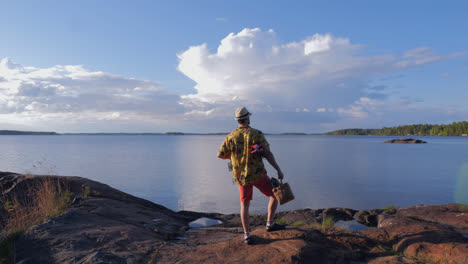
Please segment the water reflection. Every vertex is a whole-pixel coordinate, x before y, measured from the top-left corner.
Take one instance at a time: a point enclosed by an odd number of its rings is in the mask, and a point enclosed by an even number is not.
[[[464,163],[460,168],[458,172],[457,179],[457,184],[456,184],[454,196],[455,196],[455,201],[458,203],[464,204],[468,204],[468,163]]]
[[[347,221],[339,220],[341,221],[337,221],[334,225],[334,227],[338,227],[343,228],[350,231],[360,231],[369,229],[370,227],[364,225],[359,223],[355,220]]]
[[[296,197],[294,201],[280,207],[279,211],[301,208],[347,207],[357,209],[379,208],[391,204],[401,207],[418,204],[448,203],[458,201],[466,203],[466,165],[468,153],[468,138],[425,137],[429,144],[419,145],[383,144],[387,137],[293,136],[266,136],[285,175],[285,179],[291,186]],[[82,176],[105,183],[129,193],[156,202],[174,210],[186,210],[227,213],[237,213],[239,209],[238,187],[232,183],[232,173],[227,170],[226,161],[217,159],[216,153],[225,136],[0,136],[0,171],[26,172],[38,161],[46,160],[55,171],[29,171],[35,173],[51,173],[66,175]],[[268,199],[255,189],[251,209],[251,213],[266,213]],[[276,176],[275,170],[267,164],[267,170],[271,176]]]
[[[189,223],[189,227],[193,228],[206,227],[214,225],[221,224],[222,222],[222,221],[215,219],[208,218],[204,217],[203,217]]]

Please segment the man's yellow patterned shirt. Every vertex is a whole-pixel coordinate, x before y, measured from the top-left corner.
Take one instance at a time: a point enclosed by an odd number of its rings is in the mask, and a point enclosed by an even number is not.
[[[248,127],[239,127],[227,136],[219,150],[221,156],[226,158],[230,157],[233,165],[233,174],[235,182],[243,186],[251,184],[261,178],[266,172],[261,155],[257,153],[250,153],[251,145],[260,144],[265,147],[269,146],[269,144],[266,140],[263,133],[261,131]]]

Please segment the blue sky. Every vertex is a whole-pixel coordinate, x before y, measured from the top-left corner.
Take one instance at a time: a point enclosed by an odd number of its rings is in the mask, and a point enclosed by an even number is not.
[[[0,6],[0,61],[0,129],[51,130],[61,132],[151,132],[180,131],[206,132],[229,131],[235,124],[232,118],[235,107],[245,105],[253,112],[252,125],[268,132],[321,132],[350,127],[378,127],[417,123],[444,123],[467,120],[468,76],[468,37],[466,33],[468,4],[464,1],[275,1],[1,1]]]

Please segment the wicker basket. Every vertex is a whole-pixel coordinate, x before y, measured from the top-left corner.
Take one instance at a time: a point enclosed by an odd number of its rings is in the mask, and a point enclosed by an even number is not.
[[[273,192],[275,197],[278,201],[280,205],[282,205],[286,203],[295,199],[294,195],[288,183],[282,183],[282,179],[281,182],[279,186],[275,188],[273,188]]]

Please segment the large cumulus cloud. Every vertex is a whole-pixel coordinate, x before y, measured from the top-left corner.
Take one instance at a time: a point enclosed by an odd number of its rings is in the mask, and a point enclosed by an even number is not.
[[[377,111],[380,106],[389,106],[386,100],[388,96],[384,90],[384,86],[373,87],[368,84],[368,78],[392,73],[461,55],[462,54],[438,55],[427,47],[416,48],[400,55],[386,54],[367,56],[364,46],[351,43],[349,39],[334,36],[330,34],[316,34],[299,42],[282,43],[273,30],[263,31],[258,28],[251,29],[247,28],[236,34],[232,33],[222,39],[216,51],[212,52],[206,44],[191,47],[178,54],[179,61],[178,70],[194,81],[196,93],[182,96],[182,103],[188,108],[198,109],[192,113],[201,117],[231,114],[228,110],[238,105],[247,105],[263,116],[268,116],[268,112],[277,119],[284,116],[284,121],[296,120],[300,111],[303,122],[317,122],[324,123],[325,119],[332,123],[343,118],[366,118],[368,114]]]

